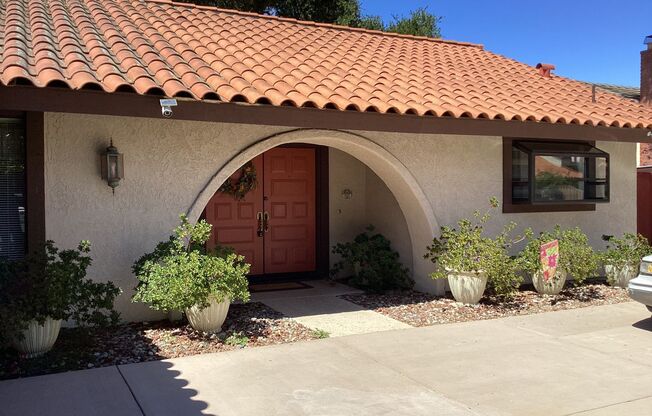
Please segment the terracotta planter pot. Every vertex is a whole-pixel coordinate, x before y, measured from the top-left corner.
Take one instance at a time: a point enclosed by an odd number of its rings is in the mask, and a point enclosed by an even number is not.
[[[487,276],[484,272],[475,273],[471,272],[460,272],[448,271],[448,281],[450,289],[456,301],[467,304],[477,304],[482,297],[486,288]]]
[[[604,265],[605,271],[608,281],[610,285],[617,287],[623,288],[627,288],[629,281],[637,276],[638,272],[638,267],[630,265],[626,265],[622,267],[615,267],[612,265]]]
[[[208,333],[221,332],[221,327],[225,320],[230,306],[230,300],[227,299],[219,303],[215,298],[211,298],[209,306],[203,309],[194,306],[190,308],[186,309],[185,313],[191,326],[196,330]]]
[[[48,317],[42,325],[35,321],[30,322],[27,329],[23,331],[24,339],[14,341],[12,346],[17,350],[25,357],[30,358],[39,356],[44,354],[52,348],[58,337],[61,328],[62,320],[56,320]]]
[[[546,282],[543,277],[543,272],[539,271],[535,273],[532,277],[532,282],[537,292],[541,294],[552,295],[556,295],[560,293],[564,286],[567,278],[567,273],[561,269],[557,269],[555,276]]]

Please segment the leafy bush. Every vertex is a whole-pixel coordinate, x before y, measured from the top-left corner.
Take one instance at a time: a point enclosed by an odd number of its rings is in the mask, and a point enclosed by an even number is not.
[[[71,320],[78,326],[101,326],[118,323],[119,315],[113,308],[114,300],[121,291],[112,282],[100,283],[85,278],[92,260],[89,254],[91,244],[87,241],[81,241],[77,249],[59,250],[52,241],[47,241],[43,248],[21,260],[0,262],[0,339],[0,343],[5,344],[15,337],[22,337],[22,331],[27,328],[30,321],[35,320],[42,325],[48,316],[54,319]]]
[[[508,238],[516,223],[511,223],[505,226],[500,234],[494,238],[483,235],[485,225],[491,217],[491,212],[499,206],[497,198],[490,198],[490,209],[483,213],[475,211],[472,219],[465,218],[458,221],[457,228],[445,226],[441,228],[440,236],[433,239],[433,243],[427,247],[428,251],[424,257],[431,260],[436,266],[436,270],[431,274],[431,278],[438,279],[447,278],[451,272],[469,272],[476,273],[485,272],[490,289],[500,296],[510,296],[516,291],[522,282],[522,278],[516,273],[514,260],[508,255],[508,248],[514,243]]]
[[[249,337],[248,337],[241,332],[234,332],[224,340],[224,344],[231,346],[243,348],[247,346],[249,342]]]
[[[643,257],[652,253],[652,248],[646,238],[640,234],[628,233],[624,233],[620,239],[613,236],[603,236],[603,239],[608,242],[607,249],[598,254],[599,259],[603,265],[611,265],[619,269],[625,266],[630,266],[637,269]],[[607,278],[612,279],[608,274]]]
[[[574,277],[574,285],[580,285],[588,278],[596,274],[598,264],[598,260],[593,248],[589,245],[587,235],[578,227],[562,230],[558,224],[551,232],[543,232],[536,236],[533,231],[529,228],[525,230],[525,236],[528,242],[524,250],[521,252],[517,261],[521,270],[531,274],[541,271],[540,250],[541,245],[549,242],[555,239],[559,241],[559,251],[558,268],[566,272],[568,275]]]
[[[413,288],[414,282],[410,276],[409,270],[402,265],[399,260],[399,255],[391,246],[391,242],[380,233],[371,234],[375,227],[369,226],[366,231],[356,236],[353,242],[339,243],[333,247],[332,252],[341,256],[341,260],[335,264],[330,274],[334,276],[346,268],[352,268],[355,274],[347,283],[367,291],[380,293],[392,290],[404,290]]]
[[[167,241],[159,243],[152,252],[144,255],[134,263],[132,269],[139,281],[132,301],[149,303],[151,307],[157,310],[184,310],[192,306],[207,307],[212,296],[220,302],[226,299],[248,301],[249,297],[247,274],[251,265],[244,262],[244,257],[236,254],[229,250],[221,250],[214,254],[206,253],[204,246],[211,234],[211,225],[204,220],[192,225],[184,215],[180,215],[181,222]]]

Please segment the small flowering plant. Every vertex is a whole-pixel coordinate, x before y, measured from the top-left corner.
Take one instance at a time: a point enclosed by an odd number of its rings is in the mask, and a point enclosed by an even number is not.
[[[180,215],[180,226],[174,229],[173,234],[167,241],[159,242],[153,252],[144,255],[134,263],[132,270],[139,280],[132,301],[148,303],[153,309],[166,311],[175,310],[184,310],[194,306],[204,308],[208,306],[212,297],[220,301],[227,300],[231,301],[238,300],[245,302],[249,300],[248,281],[246,276],[250,268],[242,256],[235,254],[232,250],[222,249],[213,253],[206,253],[205,244],[210,237],[212,226],[204,220],[191,224],[185,215]]]
[[[600,261],[603,265],[612,267],[611,274],[607,267],[604,268],[607,272],[607,278],[611,284],[614,284],[614,271],[627,267],[629,267],[633,270],[638,269],[642,258],[647,255],[652,254],[652,248],[646,238],[640,234],[624,233],[622,237],[618,238],[613,236],[603,236],[603,240],[608,242],[607,249],[599,254]]]
[[[622,237],[618,238],[614,236],[603,236],[603,240],[607,241],[608,245],[606,250],[600,253],[600,259],[603,264],[607,264],[616,267],[633,266],[637,267],[643,257],[652,253],[652,248],[646,238],[640,234],[628,233],[624,233]]]
[[[576,285],[580,285],[588,278],[595,275],[598,267],[598,257],[588,242],[588,236],[578,227],[563,230],[558,224],[552,231],[535,234],[531,228],[526,229],[524,233],[527,244],[517,259],[518,268],[532,275],[538,272],[544,272],[541,260],[541,247],[557,239],[559,246],[559,255],[552,260],[557,270],[561,270],[572,276]],[[544,281],[550,282],[560,278],[559,273],[550,274],[547,279],[544,274]]]
[[[442,226],[440,236],[433,239],[433,243],[427,247],[428,251],[424,257],[431,260],[436,266],[436,270],[430,275],[434,279],[447,278],[451,272],[471,272],[477,274],[486,273],[488,282],[490,286],[497,295],[511,296],[518,288],[522,282],[522,278],[516,274],[514,261],[508,254],[507,250],[513,243],[508,236],[517,224],[511,223],[505,226],[500,234],[494,238],[485,235],[485,225],[491,217],[491,213],[499,206],[498,200],[494,197],[490,199],[490,208],[485,212],[475,211],[472,219],[465,218],[458,221],[457,228]]]
[[[22,338],[23,332],[33,320],[42,325],[48,317],[57,320],[70,320],[80,327],[110,326],[118,323],[119,315],[114,309],[114,301],[122,291],[111,282],[98,282],[86,277],[88,268],[92,265],[90,241],[82,240],[76,249],[59,249],[53,241],[48,241],[40,248],[22,259],[10,261],[0,259],[0,336],[0,347],[16,338]]]

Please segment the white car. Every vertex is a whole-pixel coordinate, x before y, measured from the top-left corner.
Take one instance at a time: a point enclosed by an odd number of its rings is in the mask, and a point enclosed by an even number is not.
[[[651,313],[652,311],[652,255],[644,257],[641,263],[639,275],[635,278],[629,281],[628,288],[628,294],[632,299],[645,305]]]

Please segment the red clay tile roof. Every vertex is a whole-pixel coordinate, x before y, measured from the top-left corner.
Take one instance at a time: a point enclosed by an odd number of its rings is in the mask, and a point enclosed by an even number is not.
[[[478,45],[361,30],[158,0],[0,0],[0,85],[31,84],[39,87],[64,86],[73,89],[100,89],[108,92],[121,91],[221,101],[422,115],[534,121],[625,127],[652,128],[652,109],[598,89],[596,104],[591,101],[591,87],[584,83],[556,76],[544,78],[532,67],[484,50]]]

